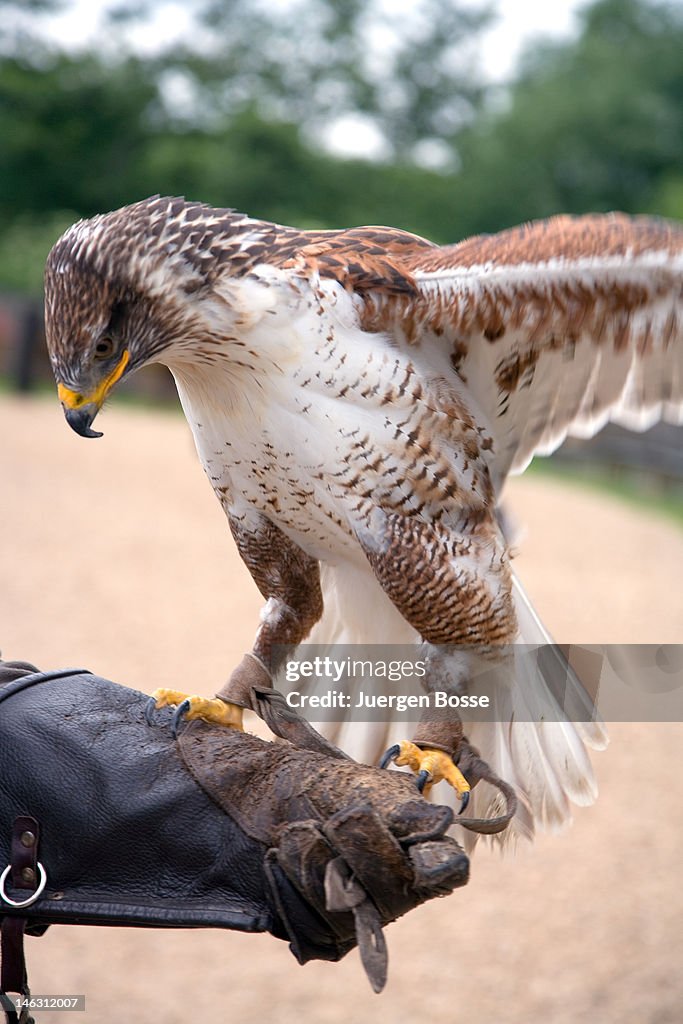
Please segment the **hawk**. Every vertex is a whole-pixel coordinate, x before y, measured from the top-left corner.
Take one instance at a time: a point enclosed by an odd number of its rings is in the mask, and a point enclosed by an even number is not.
[[[516,647],[550,640],[513,572],[497,505],[507,475],[521,472],[536,453],[550,453],[569,435],[592,436],[609,420],[642,430],[661,418],[681,423],[683,411],[683,228],[667,221],[618,214],[561,216],[443,247],[404,231],[381,227],[306,232],[179,198],[155,197],[72,225],[49,253],[45,278],[47,343],[67,422],[81,435],[93,437],[93,419],[116,384],[147,363],[161,362],[171,369],[203,466],[229,521],[238,549],[266,601],[252,650],[216,699],[190,698],[190,714],[239,728],[252,684],[270,685],[275,653],[309,638],[315,642],[423,643],[431,684],[466,689],[475,657],[485,656],[501,668],[496,679],[501,721],[473,723],[469,737],[492,767],[518,790],[518,809],[509,834],[564,822],[571,803],[591,803],[596,787],[586,747],[605,745],[604,729],[595,722],[571,722],[557,714],[550,669],[522,670]],[[398,759],[431,781],[447,778],[465,802],[469,785],[456,766],[463,739],[460,723],[446,727],[419,725],[415,743],[401,743]],[[358,723],[344,733],[347,749],[366,758],[377,736]],[[474,808],[485,815],[497,798],[475,792]],[[178,704],[186,695],[157,690],[157,704]]]

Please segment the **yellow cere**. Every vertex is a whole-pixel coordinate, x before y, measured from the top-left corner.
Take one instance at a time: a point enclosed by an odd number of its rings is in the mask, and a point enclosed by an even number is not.
[[[129,361],[129,355],[128,350],[124,350],[120,360],[108,376],[104,378],[96,389],[87,395],[72,390],[59,383],[58,388],[58,395],[62,404],[71,409],[76,409],[86,404],[94,403],[99,410],[107,395],[116,382],[120,379]]]

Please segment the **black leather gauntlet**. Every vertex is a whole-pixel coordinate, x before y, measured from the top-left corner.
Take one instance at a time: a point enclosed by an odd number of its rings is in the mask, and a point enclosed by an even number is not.
[[[432,896],[444,895],[468,880],[468,860],[455,840],[444,835],[452,819],[451,810],[425,802],[409,777],[357,764],[325,743],[318,750],[314,732],[278,704],[279,694],[264,693],[265,716],[283,738],[271,741],[196,721],[183,726],[176,741],[171,735],[171,709],[154,712],[151,726],[145,716],[148,696],[80,670],[43,673],[20,663],[0,663],[0,873],[8,865],[0,896],[3,931],[41,934],[49,924],[67,923],[227,928],[268,932],[288,941],[297,960],[339,959],[357,944],[373,987],[379,992],[386,978],[386,954],[381,927]],[[21,979],[5,951],[2,990],[15,991]],[[34,836],[34,846],[25,848],[26,832]]]

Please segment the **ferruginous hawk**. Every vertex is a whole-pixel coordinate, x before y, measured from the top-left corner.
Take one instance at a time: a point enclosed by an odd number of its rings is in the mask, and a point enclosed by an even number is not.
[[[433,678],[455,687],[466,687],[472,650],[499,660],[513,722],[474,723],[469,738],[520,797],[512,832],[530,832],[534,821],[554,825],[568,817],[570,801],[590,804],[596,790],[586,747],[605,743],[598,724],[553,720],[552,679],[518,676],[514,641],[536,645],[549,639],[515,578],[496,508],[506,475],[523,470],[535,453],[550,453],[568,434],[591,436],[610,420],[641,430],[663,417],[680,423],[683,409],[683,229],[671,222],[613,214],[555,218],[443,247],[400,230],[376,226],[334,231],[299,231],[178,198],[153,198],[73,225],[49,254],[46,273],[46,332],[51,359],[67,421],[80,434],[93,437],[92,421],[115,384],[148,362],[170,367],[204,468],[228,518],[237,546],[267,603],[251,651],[216,700],[192,698],[189,714],[239,727],[250,684],[268,683],[274,645],[343,642],[423,643]],[[436,780],[446,776],[462,797],[469,786],[455,766],[462,735],[455,725],[451,736],[420,733],[420,747],[404,742],[399,759]],[[345,734],[355,754],[368,759],[377,736],[358,724]],[[158,704],[179,702],[185,694],[158,690]],[[476,791],[473,808],[484,816],[490,808]]]

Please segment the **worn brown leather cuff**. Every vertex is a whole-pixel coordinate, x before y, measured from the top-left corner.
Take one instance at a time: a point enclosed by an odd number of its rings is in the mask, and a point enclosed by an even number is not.
[[[267,669],[257,656],[251,653],[247,653],[231,675],[228,681],[216,695],[221,700],[253,711],[252,692],[252,687],[256,686],[272,688],[272,679]]]
[[[453,757],[461,745],[463,738],[463,725],[459,720],[448,721],[422,720],[417,726],[413,738],[414,744],[422,749],[434,749],[442,751]]]

